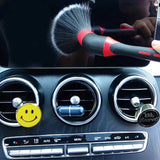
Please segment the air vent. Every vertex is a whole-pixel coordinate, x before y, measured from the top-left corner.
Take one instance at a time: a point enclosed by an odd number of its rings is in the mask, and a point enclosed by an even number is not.
[[[87,123],[94,119],[98,113],[101,103],[101,97],[98,89],[96,85],[90,80],[86,78],[82,77],[73,77],[66,79],[59,84],[56,89],[53,95],[53,99],[52,101],[54,110],[57,116],[64,122],[71,125],[82,125]],[[84,114],[82,114],[79,116],[68,116],[64,117],[58,112],[58,108],[61,106],[72,106],[74,110],[74,108],[76,108],[77,105],[83,107],[83,110]],[[78,104],[72,104],[74,97],[78,97],[78,103],[76,102]]]
[[[140,103],[143,104],[152,104],[155,106],[157,99],[156,91],[153,85],[146,79],[142,77],[138,76],[131,76],[122,80],[116,87],[114,93],[114,103],[115,109],[120,116],[124,119],[130,122],[137,122],[137,118],[136,118],[135,114],[138,109],[131,104],[131,99],[135,97],[137,97],[140,99]]]
[[[18,127],[19,125],[16,120],[16,111],[17,109],[13,107],[12,102],[13,99],[18,97],[18,98],[22,99],[23,103],[33,103],[37,105],[39,105],[39,101],[38,92],[32,84],[28,81],[22,78],[17,77],[13,77],[4,80],[0,82],[0,122],[5,125],[14,127]]]

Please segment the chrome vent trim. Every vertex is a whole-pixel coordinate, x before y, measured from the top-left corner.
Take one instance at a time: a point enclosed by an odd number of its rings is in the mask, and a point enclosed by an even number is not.
[[[120,82],[116,87],[114,91],[113,98],[114,105],[115,109],[119,116],[126,120],[127,121],[135,123],[137,122],[137,119],[134,114],[136,112],[136,108],[132,107],[130,101],[132,97],[131,96],[131,95],[136,96],[137,93],[140,100],[140,102],[145,103],[143,104],[150,103],[155,107],[157,103],[157,95],[155,87],[145,78],[140,76],[129,76],[120,81]],[[138,88],[135,83],[135,86],[131,86],[130,88],[124,88],[125,84],[127,86],[131,81],[131,83],[135,82],[133,81],[138,82],[143,85],[142,87],[138,86]],[[120,92],[125,92],[121,95],[126,94],[128,93],[129,94],[123,97],[120,97]],[[130,107],[126,107],[124,104],[128,105]],[[150,97],[146,97],[148,96],[149,93],[150,95]],[[143,93],[142,97],[141,94],[141,93]],[[125,107],[122,107],[123,104]],[[131,114],[129,113],[133,113],[133,115]],[[147,94],[147,96],[144,95]],[[126,114],[127,113],[129,114]]]
[[[21,126],[17,122],[15,118],[9,118],[4,114],[13,114],[8,117],[12,116],[15,117],[16,110],[17,109],[12,106],[12,102],[13,98],[20,97],[22,93],[24,95],[21,97],[25,97],[25,94],[29,94],[34,95],[34,100],[29,101],[26,99],[24,99],[23,103],[34,103],[34,104],[39,106],[39,95],[37,90],[33,85],[32,83],[31,83],[27,80],[23,78],[19,77],[11,77],[6,79],[5,79],[0,82],[0,92],[1,96],[0,103],[0,123],[1,123],[7,126],[13,127],[17,127]],[[12,110],[11,112],[7,111],[5,113],[4,108],[5,110],[4,106],[6,106],[10,111],[10,109]],[[20,90],[23,89],[21,88],[26,89],[28,90]],[[18,89],[16,85],[18,85],[19,88]],[[11,90],[14,88],[16,90]],[[20,87],[22,84],[22,88],[21,87]],[[15,87],[14,85],[15,83]],[[11,86],[11,88],[9,87]],[[10,88],[10,91],[9,89]]]
[[[72,77],[68,78],[64,80],[60,83],[59,84],[56,88],[53,94],[52,101],[53,108],[56,114],[59,118],[60,119],[67,124],[75,126],[83,125],[90,122],[91,121],[95,118],[98,113],[100,109],[101,103],[101,96],[98,88],[92,81],[87,78],[83,77]],[[67,120],[60,116],[58,112],[57,111],[58,103],[59,99],[58,101],[57,96],[58,95],[61,89],[61,88],[70,83],[72,83],[73,82],[81,82],[89,86],[94,90],[94,94],[96,95],[96,102],[97,100],[94,112],[88,119],[78,121],[74,120],[73,121]],[[87,101],[92,103],[91,101],[93,101],[93,104],[95,100],[87,99],[81,99],[82,104],[84,102],[88,103],[87,102]],[[84,92],[87,90],[79,89],[77,90],[67,90],[71,92],[73,91],[74,92]],[[63,102],[69,103],[69,99],[62,99],[64,100],[60,100]],[[90,112],[89,109],[88,112]]]

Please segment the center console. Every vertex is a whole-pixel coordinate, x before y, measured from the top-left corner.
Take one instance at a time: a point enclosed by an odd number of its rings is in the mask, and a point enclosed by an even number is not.
[[[111,154],[120,154],[140,152],[144,151],[146,148],[148,136],[147,132],[112,132],[100,133],[98,132],[96,133],[71,134],[55,135],[42,135],[30,136],[12,137],[8,137],[3,140],[3,144],[4,152],[7,158],[12,159],[20,159],[49,158],[72,157],[91,156]]]

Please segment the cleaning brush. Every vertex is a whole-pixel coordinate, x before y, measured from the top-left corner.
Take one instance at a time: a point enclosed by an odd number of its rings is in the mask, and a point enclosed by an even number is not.
[[[78,49],[78,47],[82,47],[86,50],[97,55],[107,57],[111,56],[122,55],[136,58],[149,60],[160,61],[160,54],[157,53],[153,48],[147,47],[134,46],[121,43],[108,36],[105,36],[97,35],[92,31],[91,22],[91,14],[89,6],[88,6],[84,4],[73,4],[67,7],[66,7],[59,12],[55,18],[53,22],[51,34],[52,38],[52,41],[53,45],[58,52],[62,54],[69,54]]]
[[[64,54],[68,54],[72,52],[78,48],[80,46],[77,40],[77,35],[81,30],[85,29],[89,31],[89,32],[91,31],[90,14],[90,10],[88,6],[83,4],[83,5],[78,4],[74,4],[67,7],[66,7],[58,13],[53,22],[51,34],[52,38],[52,41],[55,48],[59,53]]]

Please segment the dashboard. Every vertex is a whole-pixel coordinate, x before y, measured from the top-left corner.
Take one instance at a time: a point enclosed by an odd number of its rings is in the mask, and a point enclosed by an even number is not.
[[[1,125],[1,130],[0,134],[2,145],[1,154],[1,158],[20,159],[32,159],[59,158],[78,159],[147,159],[158,159],[160,156],[158,151],[159,141],[159,122],[154,126],[149,128],[143,127],[139,124],[137,124],[137,120],[135,116],[136,109],[129,103],[133,97],[138,96],[144,104],[153,104],[159,111],[159,77],[154,77],[145,71],[137,68],[112,68],[105,70],[100,69],[93,72],[93,70],[57,70],[49,69],[45,70],[41,69],[37,70],[31,69],[27,70],[21,69],[8,69],[1,72],[1,85],[0,89],[2,98],[1,101]],[[17,108],[13,108],[12,102],[15,97],[19,97],[26,103],[30,103],[37,104],[40,108],[42,112],[42,120],[34,127],[30,128],[20,127],[15,118]],[[84,114],[78,114],[82,112],[75,111],[78,117],[70,109],[70,116],[63,116],[69,112],[65,111],[59,112],[57,107],[71,105],[70,98],[76,95],[80,97],[81,101],[79,105],[84,107]],[[114,96],[118,97],[115,102]],[[117,109],[115,106],[117,103]]]
[[[71,42],[62,43],[62,51],[57,50],[52,39],[53,27],[57,16],[60,12],[73,8],[75,3],[86,5],[92,11],[91,21],[92,25],[99,28],[94,32],[100,36],[106,36],[103,31],[107,28],[107,35],[125,44],[131,46],[127,49],[131,51],[130,47],[142,47],[150,48],[150,42],[154,39],[160,39],[158,30],[159,28],[159,0],[153,0],[143,1],[135,0],[115,0],[109,1],[97,0],[60,0],[56,2],[51,0],[12,0],[0,1],[0,91],[0,159],[6,160],[9,159],[32,159],[39,160],[41,159],[76,160],[160,160],[160,154],[159,149],[160,145],[160,125],[159,121],[160,115],[160,73],[158,69],[160,66],[159,62],[149,62],[149,59],[140,58],[121,55],[108,57],[104,57],[88,51],[76,44],[77,50],[71,49],[71,53],[67,54],[62,52],[65,47]],[[140,27],[137,31],[132,28],[138,22],[142,24],[150,19],[153,23],[153,33],[148,37],[143,38],[145,29]],[[142,40],[136,38],[137,34]],[[68,33],[63,32],[63,36]],[[100,43],[96,41],[98,46]],[[64,7],[71,5],[67,8]]]

